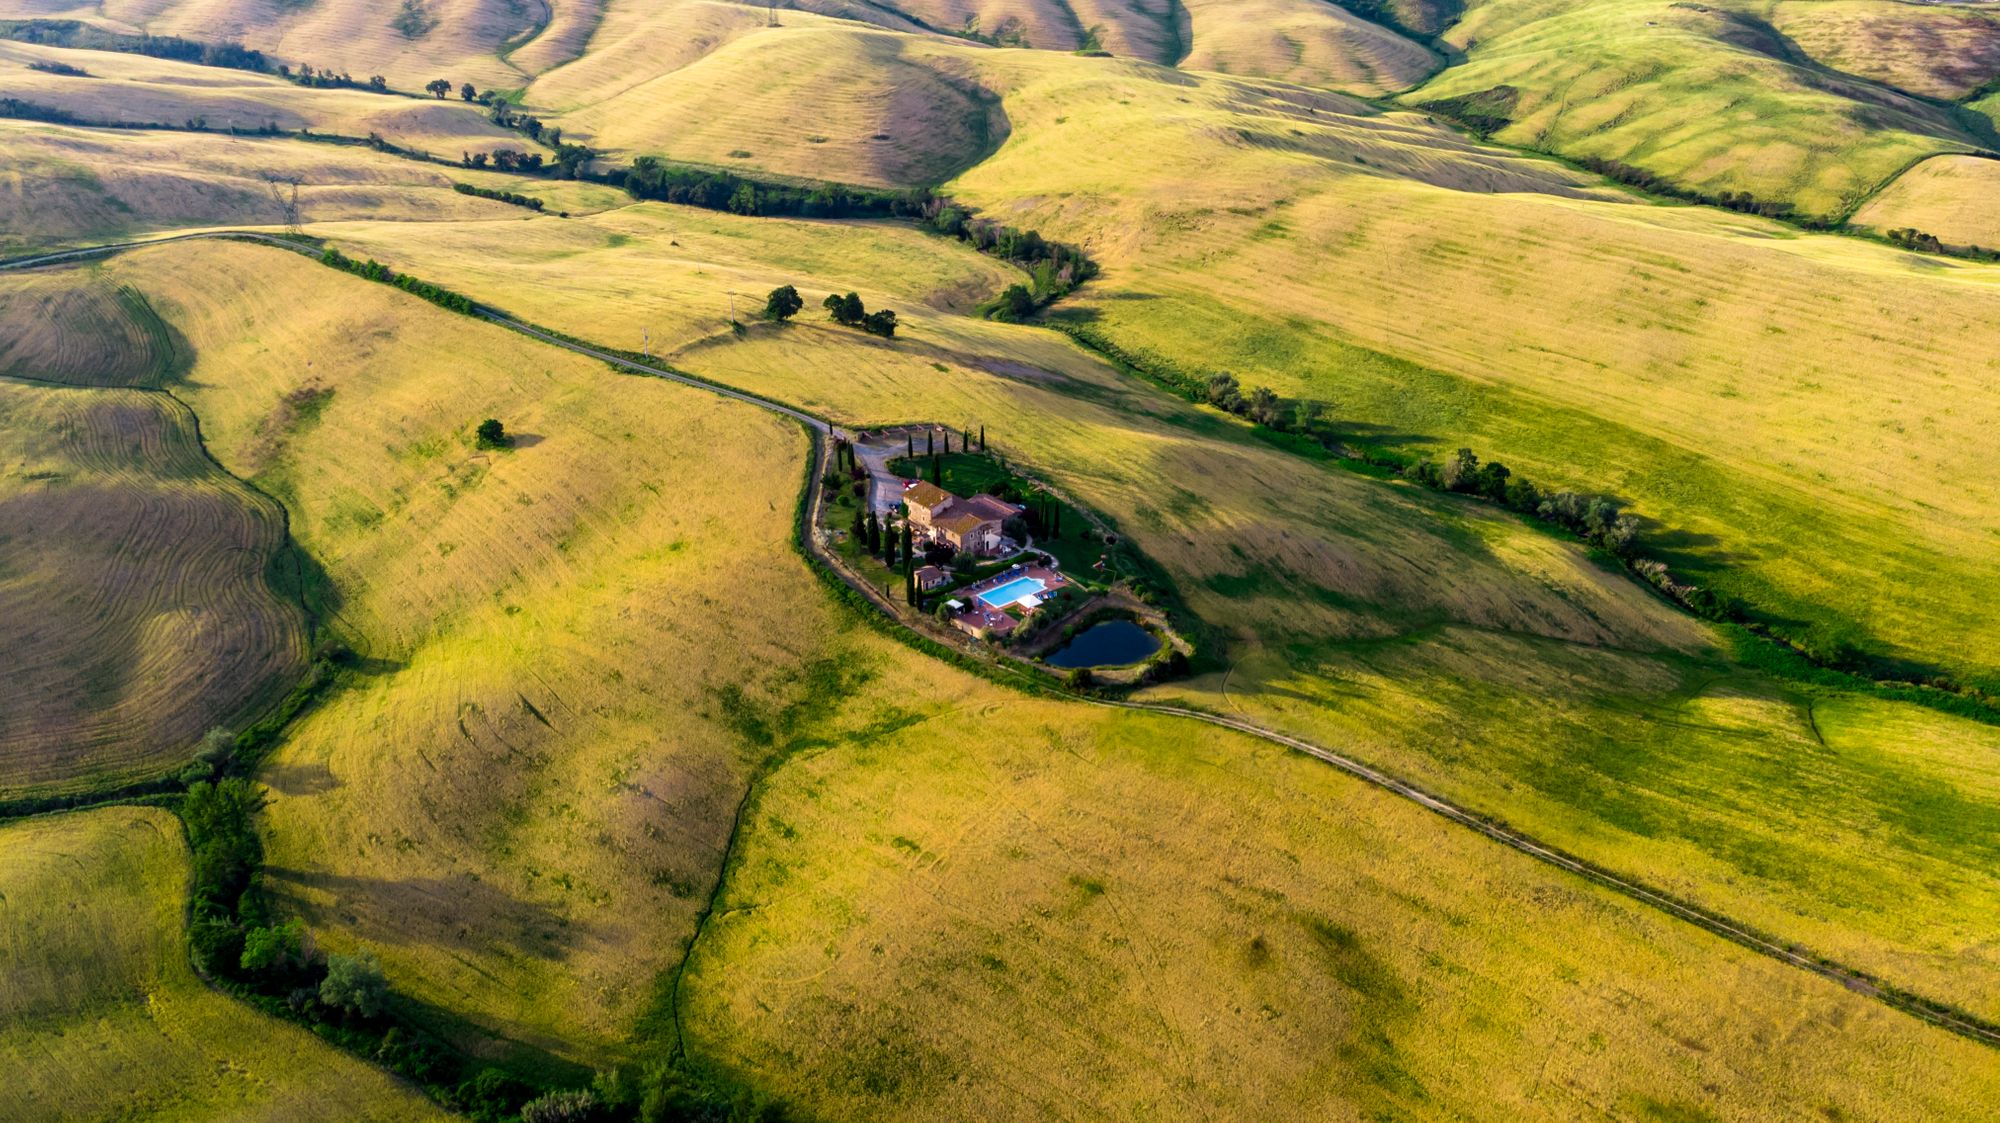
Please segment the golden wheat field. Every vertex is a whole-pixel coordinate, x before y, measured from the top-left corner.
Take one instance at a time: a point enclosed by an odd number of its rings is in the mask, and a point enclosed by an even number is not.
[[[412,1089],[299,1029],[264,1016],[205,986],[188,967],[182,932],[188,858],[178,819],[157,808],[118,807],[0,825],[0,1072],[0,1113],[22,1122],[87,1118],[145,1118],[267,1120],[417,1120],[447,1117]]]

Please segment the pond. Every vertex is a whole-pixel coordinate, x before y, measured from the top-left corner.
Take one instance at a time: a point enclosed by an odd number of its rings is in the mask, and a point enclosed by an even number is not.
[[[1120,618],[1099,623],[1080,633],[1044,659],[1050,665],[1063,668],[1122,666],[1143,661],[1159,650],[1162,641],[1134,621]]]

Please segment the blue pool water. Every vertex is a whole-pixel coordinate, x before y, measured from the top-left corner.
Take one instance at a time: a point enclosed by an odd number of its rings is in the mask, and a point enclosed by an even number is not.
[[[1046,588],[1046,584],[1041,579],[1032,577],[1021,577],[990,590],[977,594],[977,599],[992,608],[1003,609],[1028,596],[1041,594]]]

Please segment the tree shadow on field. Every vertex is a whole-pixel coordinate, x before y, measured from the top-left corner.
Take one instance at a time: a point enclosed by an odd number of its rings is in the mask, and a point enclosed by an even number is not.
[[[518,450],[535,447],[546,439],[542,434],[516,432],[509,434],[508,441],[511,447]]]
[[[549,905],[519,898],[491,882],[471,877],[390,879],[268,866],[264,870],[265,888],[287,905],[302,912],[326,911],[370,938],[397,945],[460,948],[472,953],[499,946],[515,956],[555,962],[597,938],[592,926],[574,921]],[[306,899],[305,891],[331,895],[333,901],[322,907]]]

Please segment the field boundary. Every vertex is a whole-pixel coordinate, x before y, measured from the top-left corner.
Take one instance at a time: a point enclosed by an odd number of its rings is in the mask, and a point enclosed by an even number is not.
[[[1757,953],[1828,980],[1948,1032],[2000,1050],[2000,1024],[1911,992],[1856,968],[1837,961],[1563,851],[1385,771],[1318,744],[1248,721],[1182,706],[1080,695],[1045,684],[1016,688],[1028,693],[1054,693],[1087,704],[1197,721],[1250,736],[1311,757],[1504,846]],[[785,416],[807,427],[812,442],[808,466],[823,463],[821,442],[844,434],[831,421],[767,398],[709,382],[664,365],[639,361],[537,328],[489,306],[474,303],[472,314],[492,324],[622,369],[663,379]],[[836,580],[871,605],[886,609],[894,632],[930,656],[936,646],[959,660],[968,656],[909,628],[892,606],[829,561],[811,528],[824,497],[819,477],[811,475],[798,510],[797,545],[823,577]],[[114,254],[131,249],[195,239],[246,241],[269,245],[317,259],[317,248],[257,231],[218,230],[180,234],[150,240],[107,244],[0,261],[0,270],[28,268]],[[982,651],[969,656],[992,672],[1013,670]],[[1007,682],[1001,674],[990,673],[995,682]]]

